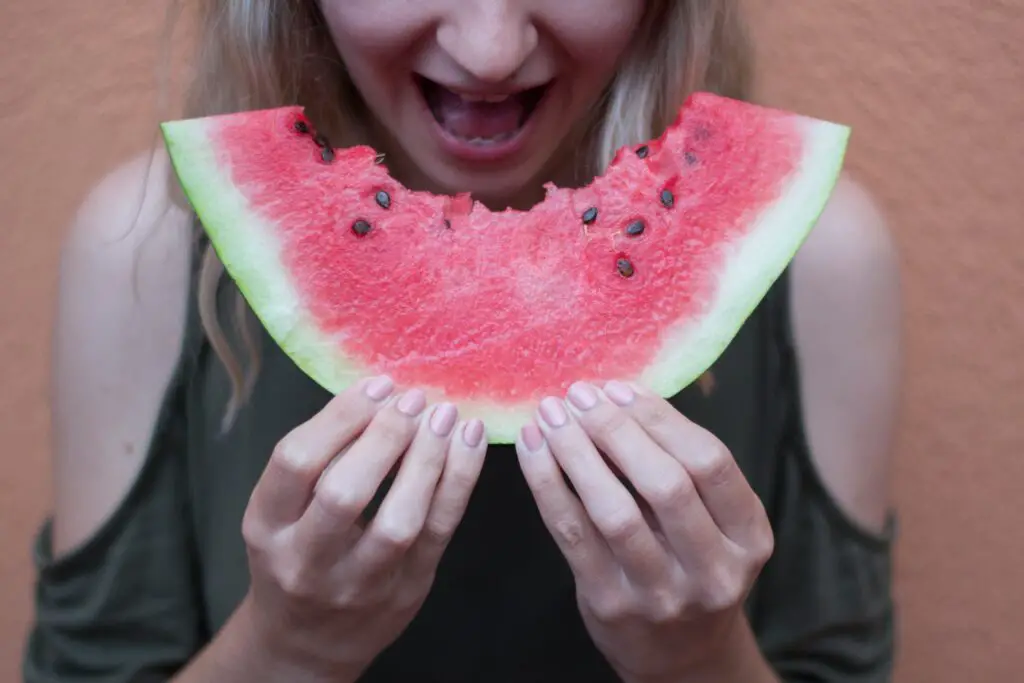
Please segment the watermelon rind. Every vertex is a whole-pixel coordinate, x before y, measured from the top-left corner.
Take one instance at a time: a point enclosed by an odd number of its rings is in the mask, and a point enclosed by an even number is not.
[[[339,352],[339,341],[321,331],[308,315],[281,259],[282,248],[275,228],[251,207],[222,162],[208,133],[216,118],[199,118],[161,123],[162,134],[179,183],[227,271],[271,337],[303,372],[331,393],[338,393],[373,371]],[[624,378],[668,398],[692,383],[716,361],[793,258],[822,213],[841,172],[850,134],[847,126],[808,117],[797,117],[804,141],[802,160],[775,202],[762,211],[745,237],[731,244],[720,271],[717,289],[700,317],[668,330],[654,359],[638,377]],[[516,404],[458,400],[462,418],[482,418],[490,443],[512,443],[522,425],[536,413],[536,400]],[[445,398],[439,387],[422,387],[434,401]]]
[[[805,152],[797,170],[774,202],[763,211],[744,238],[733,243],[722,267],[714,297],[701,318],[668,333],[655,359],[638,380],[641,385],[663,396],[671,396],[690,384],[708,369],[723,352],[775,282],[793,259],[821,215],[840,176],[851,131],[847,126],[801,116]]]

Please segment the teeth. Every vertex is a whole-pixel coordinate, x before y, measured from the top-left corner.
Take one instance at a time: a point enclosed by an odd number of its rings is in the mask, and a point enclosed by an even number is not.
[[[498,144],[506,141],[512,138],[517,133],[513,131],[512,132],[508,132],[489,138],[479,138],[481,137],[467,138],[453,134],[453,136],[462,141],[473,145],[484,146]]]
[[[495,95],[477,95],[459,94],[462,100],[469,103],[483,102],[492,103],[497,103],[504,102],[511,96],[507,94]]]

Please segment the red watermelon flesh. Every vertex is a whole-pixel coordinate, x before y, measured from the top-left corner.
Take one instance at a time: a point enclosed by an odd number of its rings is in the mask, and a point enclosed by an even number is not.
[[[543,395],[561,395],[574,380],[629,379],[669,396],[690,383],[714,362],[797,250],[823,208],[841,166],[850,130],[840,125],[701,93],[690,97],[677,120],[659,139],[621,150],[607,170],[587,187],[573,190],[548,186],[547,198],[528,211],[492,212],[466,195],[450,197],[408,190],[391,177],[372,148],[330,149],[298,106],[165,123],[162,129],[180,181],[225,266],[271,335],[300,367],[322,385],[335,393],[367,374],[387,373],[403,386],[419,386],[486,421],[491,441],[509,441]]]

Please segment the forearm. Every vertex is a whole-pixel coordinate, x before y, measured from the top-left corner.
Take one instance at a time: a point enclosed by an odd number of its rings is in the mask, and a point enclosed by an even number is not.
[[[355,683],[359,675],[336,671],[312,671],[305,667],[291,662],[273,651],[272,643],[268,643],[266,638],[260,635],[252,622],[247,601],[244,601],[208,646],[179,673],[170,683]]]

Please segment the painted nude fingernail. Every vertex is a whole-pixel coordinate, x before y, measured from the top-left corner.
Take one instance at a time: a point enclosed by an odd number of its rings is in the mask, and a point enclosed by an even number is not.
[[[581,382],[572,385],[568,392],[568,399],[573,406],[582,411],[586,411],[591,409],[597,405],[598,401],[598,396],[596,390],[589,384]]]
[[[535,452],[541,449],[544,443],[544,438],[542,433],[536,425],[530,423],[521,428],[521,436],[523,443],[528,450]]]
[[[388,397],[393,390],[394,385],[391,379],[386,376],[380,376],[374,378],[367,383],[365,387],[365,392],[368,397],[375,401],[380,401]]]
[[[425,395],[420,389],[412,389],[405,393],[398,401],[397,407],[399,411],[411,417],[414,417],[420,414],[426,406],[426,400]]]
[[[477,447],[482,441],[484,433],[484,424],[478,419],[473,419],[464,426],[463,433],[463,438],[466,444],[472,448]]]
[[[446,437],[450,434],[455,424],[457,416],[457,411],[453,405],[448,403],[444,403],[436,406],[430,420],[430,428],[437,436]]]
[[[635,396],[634,392],[627,384],[614,380],[607,383],[604,388],[605,393],[611,401],[621,406],[627,406],[634,400]]]
[[[553,397],[549,397],[541,401],[539,408],[542,417],[547,424],[555,429],[565,425],[568,419],[567,414],[561,400]]]

